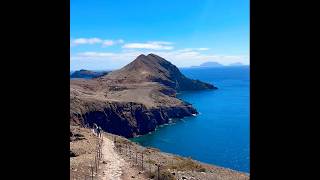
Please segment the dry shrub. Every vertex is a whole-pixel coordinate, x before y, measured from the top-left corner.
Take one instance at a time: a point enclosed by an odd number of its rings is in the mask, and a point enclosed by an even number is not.
[[[160,178],[158,179],[163,180],[176,180],[176,179],[169,171],[165,170],[160,170]],[[147,177],[151,179],[157,179],[158,174],[157,173],[159,172],[155,171],[153,172],[149,172],[147,173]]]
[[[174,164],[166,166],[171,169],[175,169],[181,171],[193,171],[204,172],[207,170],[204,167],[199,164],[195,162],[190,158],[181,158],[181,159],[174,163]]]

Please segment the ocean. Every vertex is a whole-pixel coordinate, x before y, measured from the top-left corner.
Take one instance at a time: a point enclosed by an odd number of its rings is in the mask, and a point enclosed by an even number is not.
[[[178,120],[171,124],[162,126],[155,131],[146,135],[130,139],[144,146],[148,146],[157,148],[165,152],[172,153],[191,158],[211,164],[249,173],[250,173],[250,142],[249,140],[250,128],[249,124],[250,120],[249,114],[250,106],[250,87],[249,66],[243,66],[241,67],[198,68],[188,68],[180,69],[183,74],[190,78],[212,83],[219,88],[216,90],[212,90],[181,92],[177,97],[193,104],[198,111],[199,115]]]

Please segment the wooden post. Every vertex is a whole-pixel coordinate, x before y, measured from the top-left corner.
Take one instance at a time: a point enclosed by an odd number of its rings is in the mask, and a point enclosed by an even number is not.
[[[97,162],[96,173],[97,173],[99,166],[99,144],[97,144],[96,155]],[[98,141],[98,143],[99,143],[99,142]]]
[[[91,166],[91,179],[93,180],[93,165],[91,164],[90,168]]]
[[[130,144],[129,147],[129,159],[131,159],[131,153]]]
[[[99,146],[98,153],[98,158],[100,161],[101,157],[101,150]]]
[[[95,164],[96,174],[97,172],[97,159],[95,155]]]
[[[143,151],[142,153],[142,172],[143,170]]]
[[[101,141],[99,139],[99,152],[98,155],[100,161],[101,158]]]
[[[128,156],[128,144],[126,144],[126,153],[127,151],[126,155]]]
[[[156,164],[156,165],[158,169],[158,180],[160,180],[160,164]]]
[[[149,156],[149,172],[151,175],[151,161]]]
[[[136,152],[136,160],[135,161],[137,165],[137,156],[138,152]]]

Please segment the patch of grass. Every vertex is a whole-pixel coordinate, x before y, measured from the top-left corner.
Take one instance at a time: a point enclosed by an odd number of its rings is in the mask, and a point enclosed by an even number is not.
[[[166,171],[161,171],[160,174],[160,179],[163,180],[175,180],[176,179],[170,172]]]
[[[181,159],[174,163],[175,164],[167,165],[167,168],[171,169],[175,169],[181,171],[193,171],[204,172],[207,170],[204,167],[199,164],[195,162],[190,158],[181,158]]]
[[[147,150],[151,152],[160,152],[160,150],[156,148],[152,147],[147,147]]]
[[[130,141],[129,140],[117,137],[115,140],[116,140],[116,144],[128,145],[132,145],[133,143]],[[113,138],[112,140],[114,140]]]
[[[176,180],[176,179],[169,171],[165,170],[161,170],[159,176],[160,174],[160,178],[158,179],[163,180]],[[151,179],[157,179],[158,174],[157,174],[158,172],[156,171],[154,172],[150,172],[152,173],[148,172],[147,175],[147,177]]]
[[[147,175],[147,177],[151,179],[155,179],[156,177],[156,173],[152,172],[148,172]]]
[[[149,159],[145,161],[146,163],[153,164],[153,165],[156,164],[156,161],[154,161]]]
[[[207,170],[206,169],[202,167],[203,168],[198,169],[199,172],[206,172]]]

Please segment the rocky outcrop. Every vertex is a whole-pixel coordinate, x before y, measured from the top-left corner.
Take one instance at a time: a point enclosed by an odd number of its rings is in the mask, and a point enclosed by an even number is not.
[[[154,54],[149,54],[148,56],[142,55],[138,56],[134,61],[121,69],[110,73],[108,75],[93,79],[74,79],[70,81],[70,121],[72,125],[87,125],[91,126],[95,123],[107,132],[128,137],[132,137],[145,134],[155,130],[158,125],[169,123],[169,118],[181,118],[197,114],[197,111],[188,103],[176,98],[177,91],[192,90],[217,89],[213,85],[196,80],[189,79],[182,74],[177,67],[173,65],[168,61]]]

